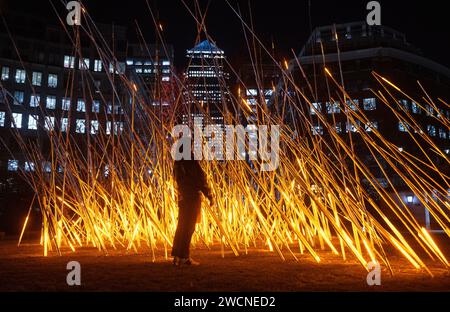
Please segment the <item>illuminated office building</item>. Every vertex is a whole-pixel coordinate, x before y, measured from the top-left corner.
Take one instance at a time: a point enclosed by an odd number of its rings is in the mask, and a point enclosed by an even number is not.
[[[213,43],[208,40],[204,40],[193,48],[187,51],[187,56],[189,63],[186,73],[186,82],[187,90],[185,94],[188,107],[183,116],[183,123],[187,124],[191,124],[195,121],[198,126],[202,127],[209,125],[223,129],[224,117],[227,113],[229,100],[229,92],[227,84],[229,79],[229,76],[225,69],[225,56],[224,51],[220,49]],[[222,140],[218,136],[215,140]]]
[[[418,48],[409,43],[404,34],[385,26],[369,26],[364,22],[351,23],[319,27],[314,30],[298,57],[290,62],[288,73],[294,78],[296,86],[300,87],[313,104],[311,105],[291,95],[295,94],[293,84],[280,82],[277,96],[271,102],[273,112],[278,110],[278,100],[285,96],[295,101],[300,111],[292,110],[288,113],[286,122],[296,124],[300,136],[309,137],[308,132],[327,141],[331,136],[329,128],[325,127],[319,113],[327,119],[327,123],[333,125],[332,129],[348,142],[352,136],[354,151],[371,171],[378,183],[390,193],[395,188],[409,208],[422,219],[427,227],[432,227],[433,221],[396,172],[392,171],[384,158],[372,156],[364,141],[360,139],[358,133],[363,132],[370,134],[376,129],[382,136],[398,147],[399,151],[414,155],[419,158],[425,157],[415,141],[422,142],[420,135],[409,126],[399,121],[396,114],[404,116],[410,114],[421,128],[445,154],[450,154],[450,133],[441,120],[445,117],[447,121],[450,117],[450,109],[442,102],[436,100],[434,108],[426,98],[416,81],[420,81],[422,85],[433,98],[439,98],[448,103],[450,99],[450,69],[423,56]],[[390,107],[377,97],[376,92],[383,89],[373,76],[374,71],[400,87],[404,93],[394,93],[399,104],[394,115]],[[427,155],[447,176],[450,172],[449,163],[432,151],[427,151]],[[364,112],[369,121],[365,124],[349,122],[345,109]],[[326,76],[325,67],[345,89],[350,98],[345,98],[346,106],[343,105],[343,92]],[[310,127],[303,123],[300,115],[309,116],[312,123]],[[392,185],[385,179],[381,168],[390,178]],[[362,177],[363,184],[370,185],[369,181]],[[434,194],[427,194],[431,199]],[[437,176],[432,178],[441,179]]]

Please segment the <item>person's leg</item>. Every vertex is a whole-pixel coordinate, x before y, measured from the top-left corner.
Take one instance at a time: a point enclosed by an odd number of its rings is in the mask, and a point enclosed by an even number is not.
[[[184,228],[185,228],[183,220],[180,219],[182,219],[179,215],[178,220],[177,227],[174,238],[173,244],[172,251],[171,255],[174,257],[180,257],[181,253],[181,251],[180,253],[182,243],[182,239],[184,235],[183,233],[185,232]]]
[[[191,202],[187,203],[188,208],[186,213],[184,217],[185,221],[184,224],[183,235],[181,239],[180,238],[181,244],[179,245],[180,249],[179,250],[180,258],[187,259],[190,257],[190,245],[192,237],[195,231],[197,214],[196,211],[196,201],[195,197]]]
[[[184,242],[184,238],[186,235],[186,230],[187,226],[186,225],[187,221],[186,210],[187,207],[180,201],[178,204],[179,208],[178,221],[173,243],[172,254],[173,257],[177,257],[181,258],[182,257],[182,253]]]
[[[192,237],[195,231],[196,224],[197,218],[201,203],[201,199],[196,197],[197,198],[190,198],[184,201],[179,203],[180,210],[178,218],[178,223],[173,246],[172,252],[172,256],[177,257],[184,259],[188,259],[190,256],[190,245]]]

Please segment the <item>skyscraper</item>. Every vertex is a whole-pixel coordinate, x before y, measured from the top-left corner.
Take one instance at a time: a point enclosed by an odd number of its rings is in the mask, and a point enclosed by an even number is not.
[[[183,115],[183,123],[189,125],[193,124],[204,131],[207,126],[217,135],[210,135],[206,134],[202,141],[207,142],[211,146],[222,146],[222,142],[223,138],[220,134],[224,126],[224,118],[227,113],[227,106],[229,102],[229,90],[227,84],[229,76],[225,69],[224,63],[225,57],[224,51],[220,49],[213,43],[208,40],[204,40],[192,49],[187,51],[187,56],[189,59],[189,64],[186,74],[186,85],[187,89],[185,93],[186,97],[187,109]],[[222,151],[214,149],[215,158],[220,160],[223,156]],[[195,149],[197,150],[202,147],[196,142]]]
[[[223,118],[228,101],[229,91],[228,93],[227,83],[229,76],[224,67],[224,62],[225,56],[224,51],[220,49],[212,42],[205,40],[200,43],[193,48],[187,51],[187,56],[189,59],[189,65],[186,72],[187,86],[187,91],[186,93],[188,106],[188,114],[183,117],[185,122],[187,117],[198,117],[204,120],[204,124],[217,123],[223,123]]]

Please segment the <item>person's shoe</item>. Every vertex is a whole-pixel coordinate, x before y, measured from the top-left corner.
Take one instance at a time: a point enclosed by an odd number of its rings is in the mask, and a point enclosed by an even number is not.
[[[173,266],[180,266],[181,262],[181,259],[178,257],[174,257],[173,262]]]
[[[183,259],[180,259],[180,264],[178,265],[194,266],[199,266],[200,264],[200,262],[196,261],[191,258],[187,258]]]

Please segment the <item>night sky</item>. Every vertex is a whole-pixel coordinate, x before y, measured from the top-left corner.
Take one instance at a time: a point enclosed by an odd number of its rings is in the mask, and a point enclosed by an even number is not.
[[[265,43],[270,44],[272,36],[280,55],[291,55],[291,48],[298,53],[310,34],[309,3],[311,1],[311,23],[313,27],[327,24],[365,20],[367,14],[366,5],[368,1],[348,0],[331,1],[317,0],[229,0],[235,6],[239,5],[247,21],[249,21],[249,3],[251,7],[255,29]],[[382,24],[393,28],[405,33],[409,42],[421,49],[425,56],[450,67],[450,60],[448,53],[450,43],[448,14],[445,1],[425,1],[385,0],[380,2],[382,7]],[[159,15],[164,27],[166,41],[174,45],[177,65],[182,68],[185,63],[185,50],[193,46],[196,36],[196,24],[181,0],[148,0],[151,6],[159,11]],[[210,1],[207,22],[207,27],[210,34],[232,62],[246,53],[241,23],[224,0],[199,0],[204,9]],[[154,27],[145,0],[112,1],[108,0],[85,0],[84,2],[94,19],[100,22],[115,23],[129,26],[129,33],[135,33],[135,19],[140,25],[150,43],[154,37]],[[1,9],[6,15],[9,10],[31,12],[54,19],[55,15],[49,4],[49,0],[0,0]],[[63,12],[64,7],[61,0],[52,0],[56,6],[60,6]],[[184,0],[192,7],[193,0]],[[130,35],[130,41],[134,41]]]

